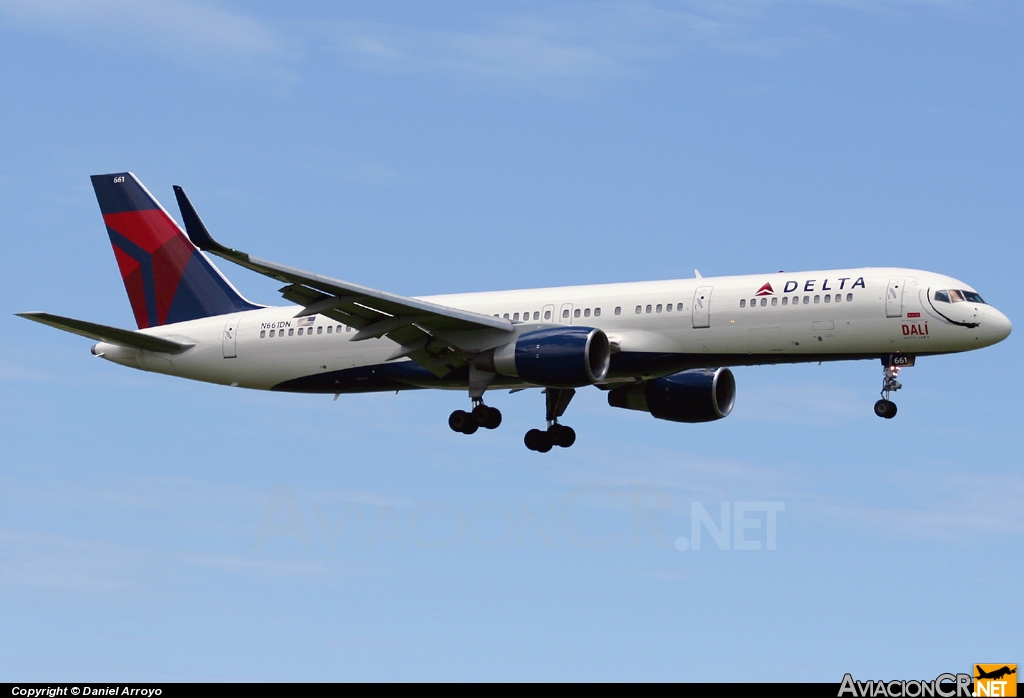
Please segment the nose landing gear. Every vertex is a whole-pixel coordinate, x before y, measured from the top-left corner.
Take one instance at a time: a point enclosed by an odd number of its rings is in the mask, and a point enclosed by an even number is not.
[[[902,388],[902,384],[897,380],[900,370],[900,366],[892,365],[883,358],[883,386],[881,392],[882,399],[878,400],[874,405],[874,413],[878,416],[887,419],[892,419],[897,413],[897,405],[889,399],[890,393],[898,390]]]
[[[558,419],[564,412],[575,393],[575,389],[562,389],[548,388],[544,390],[546,397],[546,420],[548,425],[546,430],[532,429],[527,432],[524,438],[524,443],[529,450],[544,453],[548,452],[555,446],[567,448],[573,445],[576,439],[576,433],[572,428],[558,423]]]

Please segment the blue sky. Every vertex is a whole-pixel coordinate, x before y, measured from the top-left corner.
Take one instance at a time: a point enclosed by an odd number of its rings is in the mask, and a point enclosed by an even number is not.
[[[33,308],[130,328],[133,321],[88,181],[89,174],[131,170],[173,211],[172,183],[184,186],[215,236],[257,255],[399,293],[420,294],[710,275],[872,265],[921,267],[966,280],[1019,325],[1024,315],[1018,284],[1024,219],[1024,8],[1012,2],[849,0],[593,3],[238,3],[0,0],[0,223],[4,292],[0,298],[0,442],[0,677],[5,680],[476,679],[839,680],[847,670],[859,678],[927,678],[982,662],[1020,662],[1024,563],[1021,354],[1018,336],[974,354],[927,359],[902,374],[899,417],[888,423],[870,413],[882,378],[875,362],[736,369],[739,401],[728,420],[684,426],[610,408],[597,390],[581,390],[563,420],[577,429],[577,445],[541,456],[525,450],[521,434],[542,422],[542,397],[534,391],[488,396],[506,415],[501,429],[468,437],[449,432],[445,420],[466,398],[443,392],[326,397],[259,394],[135,372],[89,356],[89,342],[12,317]],[[701,550],[675,548],[699,505],[715,522],[740,501],[778,504],[775,550],[767,549],[767,515],[749,514],[751,551],[703,538]],[[253,301],[279,303],[274,283],[232,267],[224,271]]]

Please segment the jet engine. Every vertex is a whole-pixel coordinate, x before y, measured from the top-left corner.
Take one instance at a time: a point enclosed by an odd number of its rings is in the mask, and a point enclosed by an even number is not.
[[[707,422],[723,418],[730,414],[735,400],[735,379],[729,368],[719,368],[712,370],[692,369],[633,385],[612,389],[608,395],[608,401],[611,406],[648,412],[657,419],[689,423]]]
[[[610,364],[610,343],[604,331],[594,328],[570,326],[546,328],[522,334],[516,341],[476,356],[475,364],[478,368],[506,376],[517,377],[526,382],[546,387],[573,388],[594,384],[606,377]]]

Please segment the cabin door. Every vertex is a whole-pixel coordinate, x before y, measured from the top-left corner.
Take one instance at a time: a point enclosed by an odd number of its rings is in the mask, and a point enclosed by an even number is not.
[[[223,358],[237,358],[237,334],[240,321],[240,317],[236,316],[228,319],[224,326],[222,338],[222,344]]]
[[[694,295],[692,311],[692,324],[693,328],[706,328],[710,327],[710,302],[713,287],[707,286],[697,287]]]

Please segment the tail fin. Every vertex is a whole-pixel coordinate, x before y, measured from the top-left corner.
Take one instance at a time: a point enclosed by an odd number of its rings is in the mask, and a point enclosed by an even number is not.
[[[220,272],[188,239],[176,223],[134,175],[129,173],[94,175],[91,179],[139,329],[259,308],[241,296]]]

